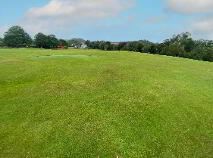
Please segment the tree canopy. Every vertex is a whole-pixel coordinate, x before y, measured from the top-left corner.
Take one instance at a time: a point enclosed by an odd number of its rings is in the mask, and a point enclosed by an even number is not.
[[[60,47],[61,46],[68,47],[68,42],[66,40],[60,39],[59,42]]]
[[[9,47],[26,47],[31,45],[32,44],[32,40],[29,34],[25,32],[23,28],[19,26],[14,26],[10,28],[9,29],[6,33],[5,31],[4,38],[4,44]]]
[[[35,42],[36,47],[41,48],[46,48],[47,46],[46,47],[47,43],[47,39],[46,35],[43,34],[43,33],[39,33],[35,35],[34,44]]]
[[[59,46],[60,42],[59,41],[55,36],[56,35],[46,35],[42,33],[39,33],[35,35],[35,39],[34,42],[36,46],[36,47],[41,48],[46,48],[48,49],[53,48],[57,48],[55,47]]]
[[[3,38],[0,38],[0,47],[4,46],[4,42]]]

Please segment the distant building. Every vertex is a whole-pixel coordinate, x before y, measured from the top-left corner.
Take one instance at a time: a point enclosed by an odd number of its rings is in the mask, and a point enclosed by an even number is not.
[[[119,45],[120,42],[111,42],[111,44],[115,45]]]
[[[86,44],[82,44],[81,47],[81,49],[86,49],[87,47],[87,45]]]
[[[77,44],[73,44],[68,48],[73,49],[73,48],[76,49],[83,49],[87,48],[87,45],[83,43],[78,44],[76,45]]]

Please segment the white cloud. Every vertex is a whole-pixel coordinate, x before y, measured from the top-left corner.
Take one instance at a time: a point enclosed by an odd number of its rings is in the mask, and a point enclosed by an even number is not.
[[[128,8],[132,7],[133,0],[51,0],[49,3],[42,7],[29,9],[21,23],[24,28],[33,33],[40,32],[38,31],[46,32],[50,32],[54,30],[66,30],[70,29],[73,25],[79,24],[83,24],[85,21],[89,21],[97,19],[101,19],[113,17],[119,15],[123,11]]]
[[[193,20],[190,22],[190,26],[192,33],[198,36],[202,36],[204,38],[213,39],[213,16],[209,16],[207,17],[197,18]]]
[[[188,31],[192,33],[196,38],[202,38],[213,39],[213,0],[164,0],[166,3],[168,9],[174,12],[182,14],[189,15],[190,16],[185,16],[185,22],[184,31]]]
[[[173,11],[186,14],[203,13],[209,13],[213,12],[213,0],[164,0],[167,2],[168,6],[169,9]]]

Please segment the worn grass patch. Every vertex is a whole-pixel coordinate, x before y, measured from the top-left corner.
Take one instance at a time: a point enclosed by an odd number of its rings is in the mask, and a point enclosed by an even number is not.
[[[0,158],[19,158],[28,157],[32,158],[47,157],[53,158],[70,157],[101,157],[128,158],[149,157],[160,157],[164,158],[181,157],[211,158],[213,154],[213,63],[164,56],[143,54],[128,52],[110,52],[95,50],[53,50],[31,49],[0,49]]]
[[[0,60],[0,63],[24,63],[26,61],[14,59],[8,59],[6,60]]]
[[[65,55],[58,54],[54,54],[52,55],[47,55],[41,56],[37,56],[37,58],[59,58],[60,60],[60,56],[62,58],[88,58],[93,56],[85,55],[67,55],[63,54]]]

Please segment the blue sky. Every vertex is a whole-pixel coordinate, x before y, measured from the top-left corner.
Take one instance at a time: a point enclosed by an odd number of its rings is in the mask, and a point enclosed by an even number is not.
[[[191,32],[194,38],[200,38],[213,39],[213,4],[212,0],[21,0],[17,1],[11,0],[1,1],[0,12],[1,19],[0,24],[0,36],[3,36],[3,32],[13,25],[20,25],[33,36],[38,32],[43,32],[47,34],[54,34],[58,37],[68,39],[76,37],[80,37],[85,39],[94,40],[124,41],[145,39],[158,42],[170,37],[175,34],[187,31]]]

